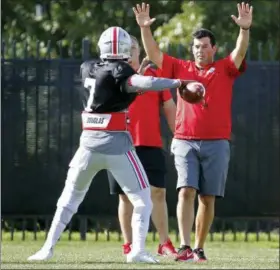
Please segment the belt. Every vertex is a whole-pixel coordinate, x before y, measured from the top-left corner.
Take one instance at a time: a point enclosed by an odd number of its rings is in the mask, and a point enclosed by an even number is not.
[[[94,130],[115,131],[127,131],[128,129],[129,120],[127,112],[104,113],[100,114],[94,113],[82,112],[82,126],[83,130]]]

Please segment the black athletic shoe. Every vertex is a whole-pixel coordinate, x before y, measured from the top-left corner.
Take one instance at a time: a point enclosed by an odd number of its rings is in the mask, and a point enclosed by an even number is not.
[[[194,261],[197,262],[206,262],[207,260],[207,259],[205,255],[204,250],[202,248],[198,248],[193,250],[194,257]]]

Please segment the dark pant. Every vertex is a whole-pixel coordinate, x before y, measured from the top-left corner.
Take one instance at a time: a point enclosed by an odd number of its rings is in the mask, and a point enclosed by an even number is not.
[[[143,166],[148,178],[150,185],[156,187],[161,188],[165,188],[166,181],[165,180],[166,167],[165,164],[165,157],[162,149],[158,147],[138,146],[134,148]],[[107,172],[109,182],[110,194],[122,194],[124,193],[110,172]]]

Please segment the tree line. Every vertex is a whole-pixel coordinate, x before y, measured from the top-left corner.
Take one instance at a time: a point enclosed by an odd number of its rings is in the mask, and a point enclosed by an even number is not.
[[[52,49],[49,56],[54,59],[59,56],[68,58],[72,55],[81,58],[82,50],[82,40],[86,38],[90,41],[90,50],[93,57],[97,55],[97,45],[98,38],[104,29],[111,26],[117,25],[125,29],[134,36],[140,38],[140,32],[134,17],[132,7],[140,1],[130,0],[131,1],[121,0],[110,1],[95,0],[42,1],[34,0],[8,0],[2,2],[2,39],[5,43],[5,57],[11,56],[16,50],[18,58],[27,55],[35,57],[39,55],[45,58],[48,53],[48,44],[51,44]],[[191,34],[197,27],[203,27],[212,30],[216,36],[221,53],[234,46],[238,33],[238,29],[230,17],[231,14],[237,14],[236,4],[240,1],[188,1],[178,0],[176,1],[151,1],[151,16],[158,18],[152,27],[155,38],[163,50],[175,48],[174,53],[180,54],[184,57],[188,57]],[[264,48],[262,57],[269,60],[272,54],[274,59],[279,59],[279,0],[260,0],[250,2],[254,7],[254,20],[251,32],[251,50],[254,57],[259,57],[260,47]]]

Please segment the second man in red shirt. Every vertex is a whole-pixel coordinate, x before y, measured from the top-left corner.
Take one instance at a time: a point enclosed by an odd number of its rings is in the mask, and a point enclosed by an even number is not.
[[[153,203],[152,220],[159,234],[159,240],[158,255],[174,255],[176,252],[174,247],[168,236],[168,216],[166,200],[165,174],[166,172],[164,154],[162,148],[162,143],[160,127],[160,108],[162,107],[170,129],[174,132],[176,107],[169,89],[162,92],[146,92],[145,94],[139,95],[129,108],[130,131],[137,154],[147,174],[151,188],[151,194]],[[119,195],[119,203],[118,212],[121,229],[124,238],[123,253],[126,254],[130,253],[132,240],[131,229],[131,224],[132,206],[128,199],[121,189],[118,184],[110,173],[108,173],[110,193]],[[132,36],[132,51],[131,66],[140,73],[149,76],[157,76],[156,71],[148,66],[144,67],[147,60],[144,59],[141,65],[139,60],[140,52],[139,44],[136,38]]]

